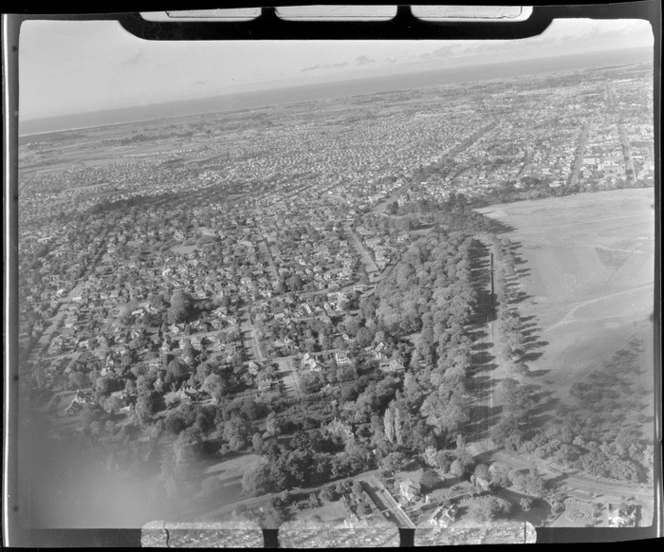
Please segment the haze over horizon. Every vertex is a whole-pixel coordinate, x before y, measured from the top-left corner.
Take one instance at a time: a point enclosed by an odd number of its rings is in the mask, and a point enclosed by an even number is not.
[[[225,98],[229,105],[212,106],[221,110],[243,108],[233,104],[232,98],[244,93],[249,97],[299,87],[317,88],[321,85],[342,86],[345,82],[357,89],[360,82],[396,79],[403,83],[411,76],[447,70],[451,73],[468,71],[473,67],[516,64],[509,77],[519,71],[519,65],[547,59],[547,67],[537,68],[536,72],[562,69],[547,69],[554,59],[572,55],[580,57],[572,69],[579,69],[580,58],[597,59],[588,66],[597,67],[598,60],[611,66],[616,51],[652,48],[653,36],[649,24],[641,20],[574,20],[556,20],[541,36],[515,41],[378,41],[307,41],[305,49],[300,42],[279,41],[233,42],[149,42],[130,35],[115,21],[28,21],[23,24],[20,37],[19,60],[21,135],[44,132],[36,123],[42,120],[69,117],[79,120],[85,116],[118,110],[155,110],[157,106],[187,101],[193,104]],[[64,124],[69,128],[126,122],[110,120],[108,116],[89,123]],[[170,115],[165,113],[148,117],[133,115],[129,119],[138,120]],[[193,114],[186,111],[169,114],[175,116]],[[387,91],[384,85],[375,91]]]

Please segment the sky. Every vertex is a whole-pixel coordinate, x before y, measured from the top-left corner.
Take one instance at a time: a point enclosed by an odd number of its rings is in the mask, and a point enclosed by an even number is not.
[[[638,47],[652,47],[653,35],[649,24],[641,20],[603,20],[574,19],[555,21],[541,36],[515,41],[268,41],[213,42],[203,41],[146,41],[130,35],[118,23],[110,21],[25,21],[21,28],[19,43],[19,117],[25,120],[237,93],[252,90],[276,88],[438,69],[450,67]]]

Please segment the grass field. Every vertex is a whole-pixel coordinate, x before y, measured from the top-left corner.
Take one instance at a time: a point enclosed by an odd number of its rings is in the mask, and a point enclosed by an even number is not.
[[[655,217],[653,189],[628,189],[497,205],[481,209],[483,213],[504,223],[513,229],[501,235],[515,242],[515,254],[521,261],[517,268],[525,298],[518,306],[523,317],[533,317],[532,340],[537,342],[542,355],[528,361],[531,371],[541,376],[538,383],[548,384],[549,390],[563,400],[568,396],[569,388],[636,336],[643,340],[647,352],[642,356],[645,366],[644,385],[651,389],[653,384],[653,367],[652,356],[653,326],[650,317],[654,310],[654,287]]]
[[[343,524],[346,514],[341,501],[336,501],[334,502],[326,502],[321,506],[300,511],[292,511],[291,514],[293,520],[302,521],[314,521],[335,524]]]
[[[251,468],[260,461],[260,456],[253,454],[246,454],[211,464],[205,471],[205,477],[216,477],[221,481],[222,485],[220,492],[216,496],[216,505],[220,507],[242,498],[242,479],[245,471]]]

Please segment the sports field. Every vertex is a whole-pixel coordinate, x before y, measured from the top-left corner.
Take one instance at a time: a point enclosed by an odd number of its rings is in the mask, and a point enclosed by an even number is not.
[[[509,238],[516,244],[515,253],[522,262],[517,268],[525,298],[518,306],[523,317],[533,317],[532,339],[541,355],[528,362],[531,370],[542,375],[541,382],[550,384],[560,399],[566,397],[571,385],[607,359],[633,337],[638,336],[643,340],[646,351],[652,351],[653,327],[650,317],[654,310],[655,199],[653,189],[627,189],[496,205],[481,209],[484,213],[513,228],[500,236]],[[653,365],[650,356],[643,354],[646,370],[645,385],[652,384]]]

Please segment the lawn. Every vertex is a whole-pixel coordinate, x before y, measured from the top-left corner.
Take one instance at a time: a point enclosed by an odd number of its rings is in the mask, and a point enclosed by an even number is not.
[[[319,507],[292,512],[292,521],[315,521],[327,523],[343,523],[346,516],[346,514],[341,501],[336,501],[332,502],[328,502]]]
[[[242,479],[245,471],[253,467],[260,459],[259,455],[251,454],[239,456],[213,464],[205,469],[203,480],[212,477],[216,477],[221,481],[222,485],[217,494],[215,494],[219,506],[242,498]]]
[[[521,263],[517,265],[521,284],[527,296],[518,306],[522,316],[531,320],[532,355],[527,363],[533,373],[532,382],[543,386],[543,391],[553,393],[552,399],[566,401],[572,384],[584,378],[634,337],[640,337],[649,351],[652,347],[653,327],[649,317],[653,310],[654,268],[654,189],[627,189],[497,205],[480,209],[487,215],[507,224],[514,229],[501,235],[510,239],[515,245],[514,251]],[[647,355],[642,358],[646,369],[645,383],[652,379],[654,363]]]

